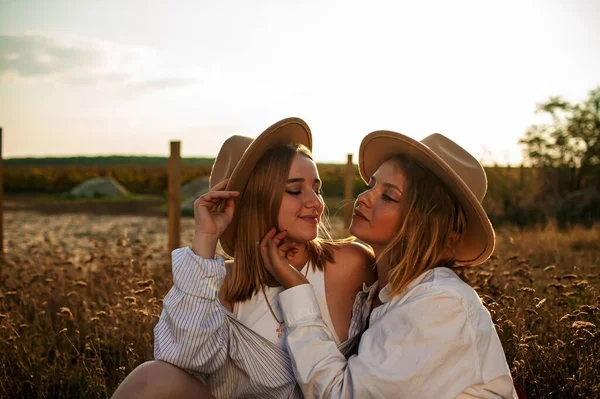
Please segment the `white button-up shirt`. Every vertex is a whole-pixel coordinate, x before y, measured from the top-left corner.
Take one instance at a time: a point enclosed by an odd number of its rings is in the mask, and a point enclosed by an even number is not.
[[[372,311],[369,327],[362,336],[357,354],[347,360],[337,349],[321,317],[312,286],[305,284],[286,290],[280,294],[280,303],[285,317],[288,351],[292,359],[297,380],[304,394],[308,398],[501,398],[517,398],[502,346],[488,311],[482,304],[476,292],[450,269],[440,267],[425,272],[409,285],[403,294],[390,297],[387,285],[380,293],[381,305]]]

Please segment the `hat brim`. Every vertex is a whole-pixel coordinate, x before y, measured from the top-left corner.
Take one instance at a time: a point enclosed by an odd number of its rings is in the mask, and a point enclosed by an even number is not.
[[[463,208],[466,218],[466,230],[463,235],[461,244],[457,251],[456,256],[457,263],[462,266],[473,266],[483,263],[493,252],[495,244],[495,233],[487,215],[479,201],[460,177],[436,154],[428,147],[422,143],[399,133],[388,131],[375,131],[366,136],[362,141],[359,152],[359,169],[362,179],[367,183],[380,165],[394,155],[403,154],[414,160],[437,176],[455,196]]]
[[[267,150],[278,145],[289,144],[302,144],[312,151],[312,135],[309,127],[301,118],[286,118],[274,124],[268,128],[262,133],[251,143],[242,156],[233,171],[229,179],[226,189],[228,191],[239,191],[242,195],[248,180],[254,169],[257,163]],[[223,250],[230,256],[234,256],[235,233],[237,229],[237,220],[235,217],[220,237],[220,243]],[[239,209],[239,203],[241,195],[234,199],[236,209]]]

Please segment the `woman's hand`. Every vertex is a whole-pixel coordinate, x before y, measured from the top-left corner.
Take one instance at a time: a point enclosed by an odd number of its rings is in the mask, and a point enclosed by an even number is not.
[[[281,243],[287,234],[285,231],[277,234],[275,228],[272,228],[260,242],[260,252],[266,268],[281,285],[287,289],[302,284],[309,284],[308,280],[295,268],[289,264],[287,257],[293,256],[293,253],[296,249],[296,243]]]
[[[240,192],[234,191],[221,191],[227,186],[228,179],[214,186],[209,192],[194,201],[194,209],[195,229],[192,249],[194,253],[207,259],[214,258],[217,242],[220,237],[232,220],[234,211],[234,197],[238,196]]]

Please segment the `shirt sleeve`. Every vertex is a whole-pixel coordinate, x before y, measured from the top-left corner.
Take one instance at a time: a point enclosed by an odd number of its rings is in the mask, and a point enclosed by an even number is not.
[[[459,298],[434,288],[428,288],[387,310],[381,318],[375,320],[362,336],[357,354],[346,360],[336,347],[322,320],[313,289],[310,285],[301,285],[280,293],[280,301],[288,331],[287,344],[299,385],[307,398],[370,398],[393,397],[455,398],[464,392],[464,398],[512,398],[514,393],[509,371],[484,376],[490,380],[485,382],[481,368],[480,354],[474,343],[479,332],[474,330],[468,320],[468,312]],[[506,363],[502,352],[502,357],[494,360]]]
[[[154,356],[156,360],[161,360],[196,373],[211,374],[225,363],[227,356],[229,335],[227,311],[218,300],[218,294],[226,274],[223,258],[213,259],[205,259],[195,254],[188,246],[172,251],[173,286],[164,299],[162,312],[159,321],[154,330]]]

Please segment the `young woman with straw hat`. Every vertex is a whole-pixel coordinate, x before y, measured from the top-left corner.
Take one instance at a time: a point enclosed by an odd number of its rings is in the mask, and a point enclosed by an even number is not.
[[[379,292],[356,354],[347,359],[340,353],[331,339],[314,296],[314,290],[277,250],[281,242],[272,231],[261,240],[261,251],[265,263],[273,275],[286,289],[279,297],[287,329],[287,343],[298,382],[306,397],[349,398],[383,397],[424,398],[512,398],[516,395],[501,343],[489,314],[473,289],[455,274],[454,268],[476,266],[486,261],[494,249],[495,237],[493,228],[481,204],[487,188],[486,174],[478,161],[454,142],[439,134],[431,135],[419,142],[396,132],[378,131],[366,136],[360,145],[359,170],[368,188],[357,198],[350,232],[373,247],[376,257]]]
[[[375,290],[366,288],[365,283],[372,284],[376,278],[373,268],[374,256],[366,247],[349,241],[334,241],[329,238],[326,227],[320,177],[311,155],[312,139],[309,127],[299,118],[288,118],[273,125],[255,139],[235,135],[225,142],[215,161],[210,179],[211,191],[195,201],[195,232],[192,246],[173,251],[173,270],[174,286],[164,299],[162,315],[155,329],[155,362],[146,363],[134,370],[117,391],[115,397],[137,397],[194,396],[284,398],[303,396],[297,386],[285,344],[285,331],[278,296],[283,289],[266,269],[260,253],[259,242],[273,225],[279,230],[274,236],[287,252],[286,261],[315,287],[316,299],[329,337],[341,353],[349,353],[355,347],[364,328]],[[217,241],[233,260],[227,261],[216,255]]]

